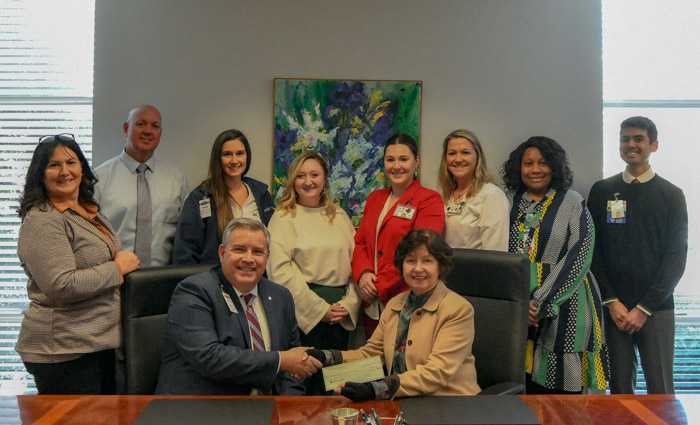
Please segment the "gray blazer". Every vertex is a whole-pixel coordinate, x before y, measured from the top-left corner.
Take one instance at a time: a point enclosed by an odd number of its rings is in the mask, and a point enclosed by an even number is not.
[[[120,345],[120,301],[118,289],[121,283],[119,271],[113,260],[116,253],[108,239],[92,224],[69,208],[61,213],[49,204],[28,211],[19,230],[18,255],[28,279],[27,287],[30,304],[25,312],[16,348],[24,362],[52,363],[71,360],[82,354],[114,348]],[[121,249],[121,244],[114,230],[104,217],[98,213],[96,219],[110,235],[117,251]]]

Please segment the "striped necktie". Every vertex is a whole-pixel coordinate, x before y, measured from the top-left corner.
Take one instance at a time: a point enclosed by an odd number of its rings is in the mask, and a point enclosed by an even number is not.
[[[134,252],[139,258],[141,267],[146,267],[150,266],[151,260],[151,223],[152,219],[151,200],[151,196],[149,186],[145,175],[149,167],[143,163],[137,167],[137,205],[136,224],[135,247]]]
[[[241,296],[244,300],[246,305],[246,314],[250,330],[252,347],[256,351],[266,351],[263,337],[259,322],[253,306],[254,295],[249,293]]]

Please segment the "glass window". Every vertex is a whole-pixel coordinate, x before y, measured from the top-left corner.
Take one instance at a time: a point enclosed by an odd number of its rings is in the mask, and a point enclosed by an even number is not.
[[[27,306],[26,277],[16,256],[17,236],[20,223],[17,211],[26,173],[31,156],[40,136],[61,133],[73,133],[90,161],[92,152],[92,100],[93,90],[94,0],[49,1],[33,0],[0,0],[0,187],[0,316],[0,394],[35,393],[31,375],[27,374],[14,348],[22,318],[21,311]]]
[[[676,359],[674,368],[676,392],[700,392],[700,334],[696,331],[700,325],[700,288],[697,284],[700,273],[700,258],[696,248],[700,240],[699,216],[700,212],[700,186],[691,182],[696,158],[694,124],[700,122],[700,45],[700,27],[696,24],[700,16],[700,2],[688,0],[675,0],[673,4],[659,0],[602,0],[603,36],[604,161],[603,174],[607,177],[621,172],[626,164],[619,158],[618,145],[619,123],[628,117],[639,115],[648,117],[654,121],[659,131],[659,149],[650,159],[653,170],[682,189],[687,201],[689,220],[689,250],[685,273],[675,292],[676,310]],[[644,390],[643,375],[640,375],[638,390]]]

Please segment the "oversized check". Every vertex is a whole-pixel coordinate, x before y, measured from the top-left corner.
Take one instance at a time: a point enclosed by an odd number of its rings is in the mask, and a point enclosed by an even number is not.
[[[354,382],[363,383],[382,379],[385,377],[380,356],[375,356],[368,358],[326,367],[322,369],[325,387],[327,391],[332,391],[340,384],[344,382]]]

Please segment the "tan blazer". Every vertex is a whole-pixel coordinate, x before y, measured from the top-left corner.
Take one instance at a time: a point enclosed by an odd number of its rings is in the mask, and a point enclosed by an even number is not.
[[[439,282],[434,292],[422,308],[417,309],[411,319],[406,344],[406,362],[407,372],[399,375],[400,385],[396,397],[427,395],[473,395],[479,392],[474,364],[474,357],[471,352],[474,333],[473,310],[471,304],[462,297],[447,288],[444,283]],[[409,293],[405,292],[391,299],[380,317],[379,325],[366,345],[357,350],[342,352],[344,362],[380,355],[389,372],[391,371],[399,316],[403,304]]]
[[[108,239],[92,224],[69,208],[62,213],[49,205],[31,209],[25,217],[20,230],[18,244],[18,256],[28,278],[27,288],[30,302],[23,319],[16,348],[23,361],[46,363],[62,362],[77,358],[81,354],[114,348],[120,345],[120,306],[119,289],[121,278],[118,268],[113,261],[115,253]],[[111,236],[117,250],[121,250],[121,244],[114,230],[104,217],[98,214],[96,218]]]

